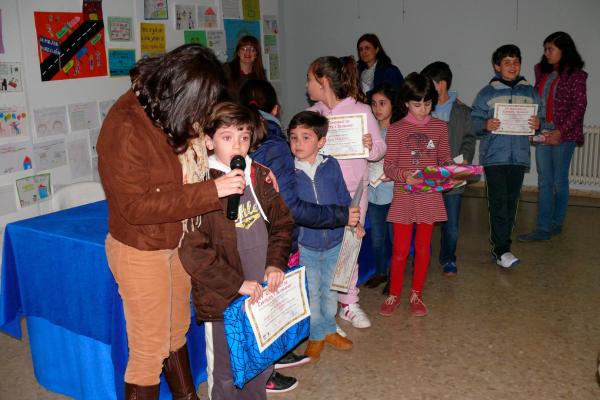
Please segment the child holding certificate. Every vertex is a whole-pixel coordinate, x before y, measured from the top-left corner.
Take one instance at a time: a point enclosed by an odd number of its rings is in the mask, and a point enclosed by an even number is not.
[[[508,269],[517,265],[521,262],[511,251],[511,236],[516,217],[518,202],[525,172],[530,169],[530,147],[528,135],[523,135],[492,133],[501,129],[502,121],[494,117],[495,103],[505,103],[529,105],[535,104],[539,105],[537,115],[531,116],[528,122],[530,129],[539,129],[544,110],[536,90],[520,75],[521,63],[521,52],[517,46],[511,44],[501,46],[493,53],[492,62],[496,75],[477,95],[472,106],[472,121],[477,135],[481,141],[479,149],[480,164],[484,166],[489,211],[491,252],[498,266]]]
[[[344,227],[332,228],[311,228],[300,226],[299,238],[300,264],[306,267],[311,312],[309,341],[305,353],[314,362],[318,362],[323,347],[327,344],[339,350],[348,350],[352,348],[352,341],[336,333],[337,292],[330,289],[332,283],[344,233]],[[298,194],[301,200],[322,205],[339,205],[349,207],[351,199],[343,179],[342,172],[335,158],[319,154],[319,150],[325,145],[328,122],[327,118],[315,112],[305,111],[293,116],[289,126],[291,150],[295,157],[295,175]],[[356,235],[364,236],[364,230],[359,223]],[[358,219],[354,219],[354,225],[358,224]]]
[[[386,145],[380,134],[379,126],[358,86],[357,69],[356,63],[352,56],[338,58],[329,56],[319,58],[312,62],[307,73],[307,90],[309,98],[317,103],[308,109],[315,111],[326,117],[353,114],[366,114],[366,133],[363,137],[363,147],[369,150],[368,158],[339,159],[339,162],[345,183],[351,196],[354,196],[359,185],[363,185],[363,195],[360,202],[361,220],[364,225],[368,204],[367,188],[369,180],[368,171],[368,161],[378,161],[385,155]],[[340,318],[349,322],[356,328],[367,328],[371,326],[371,322],[358,303],[359,289],[355,286],[358,279],[358,267],[350,287],[348,293],[338,295],[341,306],[339,313]]]
[[[423,180],[414,176],[415,172],[427,166],[445,165],[451,162],[447,124],[441,120],[431,117],[432,106],[437,102],[437,94],[433,81],[422,74],[412,73],[406,77],[400,92],[400,107],[403,118],[389,127],[386,138],[387,146],[387,153],[384,160],[384,174],[394,181],[394,193],[387,220],[393,224],[393,247],[390,271],[390,286],[389,295],[381,306],[379,313],[383,316],[391,316],[399,304],[407,258],[409,253],[413,230],[416,229],[414,244],[415,249],[413,278],[409,298],[411,313],[415,316],[425,316],[428,312],[422,296],[430,259],[430,246],[434,223],[447,220],[442,193],[433,191],[425,192],[408,192],[400,189],[404,184],[415,185],[420,184]]]
[[[215,107],[204,128],[206,148],[214,153],[209,158],[210,177],[214,179],[230,171],[234,161],[243,159],[245,166],[239,165],[244,171],[247,186],[239,199],[237,216],[225,213],[232,198],[220,198],[222,209],[187,222],[186,233],[181,244],[179,254],[185,269],[191,276],[193,301],[198,322],[205,322],[208,382],[212,400],[228,399],[266,399],[266,383],[272,372],[272,367],[267,369],[250,381],[242,389],[234,388],[229,358],[229,350],[224,333],[223,314],[226,307],[239,295],[249,295],[252,302],[258,300],[262,294],[261,281],[267,281],[269,290],[276,291],[284,276],[290,250],[293,221],[288,209],[280,196],[265,179],[269,172],[266,168],[252,161],[247,155],[264,128],[257,116],[245,107],[232,103],[222,103]]]

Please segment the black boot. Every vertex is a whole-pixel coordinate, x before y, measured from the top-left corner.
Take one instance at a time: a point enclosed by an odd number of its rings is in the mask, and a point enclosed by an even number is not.
[[[163,371],[174,400],[199,400],[199,399],[196,393],[195,387],[191,373],[187,345],[185,345],[178,350],[170,353],[168,358],[164,360]]]
[[[125,400],[159,400],[160,385],[159,384],[151,386],[141,386],[125,382]]]

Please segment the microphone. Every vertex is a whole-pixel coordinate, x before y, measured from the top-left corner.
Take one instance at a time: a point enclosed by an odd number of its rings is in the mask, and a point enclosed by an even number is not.
[[[238,211],[240,198],[240,194],[233,194],[228,197],[227,212],[227,218],[231,220],[236,220],[238,216]],[[232,158],[230,162],[230,166],[232,170],[236,169],[245,170],[246,164],[244,157],[237,155]]]

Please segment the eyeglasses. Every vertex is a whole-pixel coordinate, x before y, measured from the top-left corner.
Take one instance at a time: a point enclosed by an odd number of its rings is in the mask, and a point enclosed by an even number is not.
[[[248,52],[257,53],[257,50],[252,46],[244,46],[240,48],[241,51]]]

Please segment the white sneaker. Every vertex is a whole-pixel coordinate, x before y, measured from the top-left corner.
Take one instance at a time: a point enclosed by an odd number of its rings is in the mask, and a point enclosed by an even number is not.
[[[354,303],[340,308],[339,315],[340,318],[349,322],[356,328],[369,328],[371,325],[371,323],[365,312],[361,309],[359,303]]]
[[[347,333],[336,323],[336,330],[337,334],[338,334],[343,337],[347,337]]]
[[[512,268],[516,266],[520,263],[520,260],[510,252],[505,252],[507,253],[502,254],[500,258],[496,261],[497,265],[504,268],[508,269]]]

